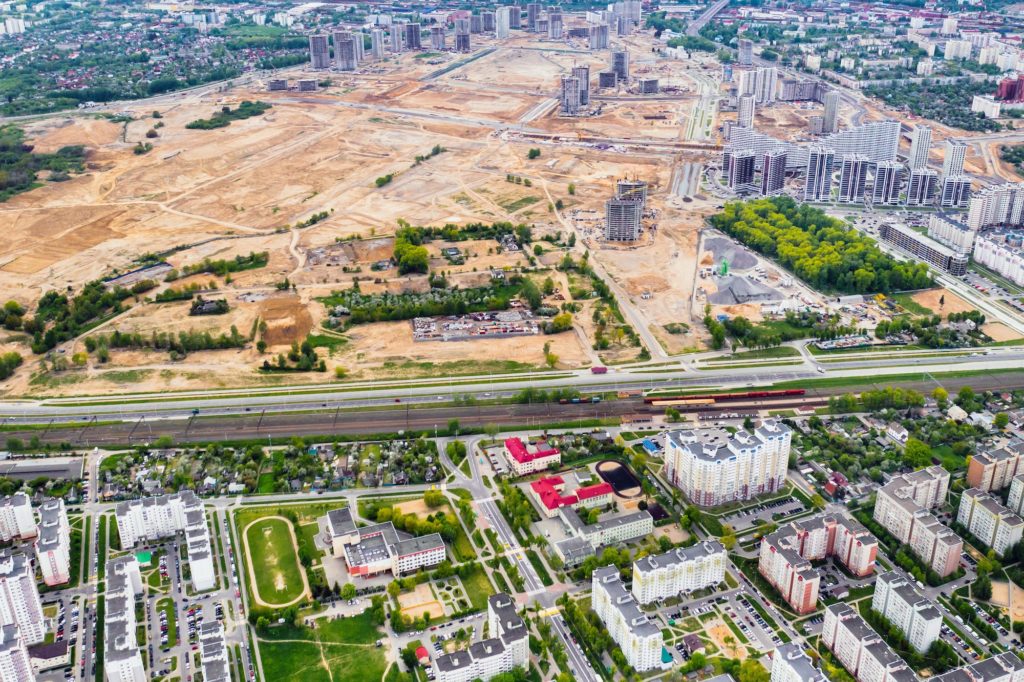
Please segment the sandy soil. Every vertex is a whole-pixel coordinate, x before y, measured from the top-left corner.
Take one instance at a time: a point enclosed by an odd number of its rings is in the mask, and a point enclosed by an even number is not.
[[[1009,609],[1010,615],[1012,621],[1024,621],[1024,589],[1013,583],[998,581],[993,581],[992,586],[992,597],[989,602]]]
[[[433,597],[429,584],[418,584],[415,589],[407,593],[400,594],[398,598],[402,613],[414,619],[419,617],[425,613],[429,613],[432,619],[444,618],[444,606]]]
[[[946,315],[950,313],[970,311],[976,309],[972,305],[955,294],[943,288],[938,288],[914,294],[912,298],[914,301],[938,314]],[[939,300],[944,297],[944,304],[940,308]]]
[[[1020,334],[1014,331],[1002,323],[996,322],[994,323],[987,323],[982,326],[981,330],[995,341],[999,342],[1016,340],[1022,338]]]
[[[727,657],[736,659],[743,660],[747,657],[746,647],[742,645],[727,625],[720,620],[716,620],[705,624],[704,631],[712,641]],[[726,638],[731,638],[732,645],[726,644]]]
[[[428,507],[422,499],[416,499],[394,505],[403,515],[414,514],[421,519],[439,512],[451,512],[450,506],[446,504],[435,508]]]

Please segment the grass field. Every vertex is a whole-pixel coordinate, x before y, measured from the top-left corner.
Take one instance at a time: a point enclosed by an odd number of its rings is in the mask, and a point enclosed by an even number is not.
[[[299,563],[296,549],[292,541],[288,521],[278,518],[267,518],[256,521],[244,532],[255,575],[255,589],[261,599],[270,604],[286,604],[298,598],[303,592],[302,569]]]
[[[750,360],[761,359],[799,357],[800,353],[798,349],[787,346],[778,346],[765,349],[748,350],[735,352],[730,355],[716,358],[712,358],[707,361],[709,363],[727,362],[738,359]]]
[[[496,592],[482,566],[479,566],[472,572],[460,578],[474,609],[483,610],[487,610],[487,598]]]
[[[890,297],[910,314],[921,316],[934,314],[932,310],[913,300],[912,294],[906,293],[892,294]]]
[[[105,576],[106,550],[107,546],[107,515],[102,515],[99,519],[98,545],[97,580],[103,580]]]
[[[260,654],[266,679],[275,682],[343,682],[382,679],[387,665],[383,649],[375,648],[374,643],[382,634],[371,621],[368,613],[354,617],[318,621],[316,629],[288,626],[271,628],[260,637]]]
[[[168,627],[168,642],[172,645],[176,642],[177,634],[177,626],[174,609],[174,604],[172,598],[161,598],[157,603],[157,609],[166,614]]]

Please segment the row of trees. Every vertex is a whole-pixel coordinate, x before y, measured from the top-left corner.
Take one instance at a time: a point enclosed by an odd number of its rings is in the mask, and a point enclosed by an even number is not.
[[[848,293],[873,293],[926,288],[933,283],[926,264],[898,261],[880,250],[873,240],[845,227],[842,221],[828,216],[822,210],[803,204],[799,205],[788,196],[744,202],[731,202],[726,204],[723,211],[710,219],[711,224],[756,251],[775,260],[813,287]]]
[[[208,331],[181,331],[177,333],[153,330],[148,336],[137,332],[123,332],[116,330],[110,333],[86,337],[84,341],[86,350],[91,353],[106,349],[139,349],[166,350],[176,357],[182,357],[191,352],[206,350],[218,350],[244,347],[249,339],[240,334],[236,326],[231,325],[229,332],[215,335]]]

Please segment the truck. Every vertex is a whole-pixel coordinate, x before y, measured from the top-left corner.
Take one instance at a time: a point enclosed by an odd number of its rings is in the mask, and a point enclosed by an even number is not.
[[[608,368],[604,366],[595,366],[591,368],[592,374],[605,374],[608,372]]]

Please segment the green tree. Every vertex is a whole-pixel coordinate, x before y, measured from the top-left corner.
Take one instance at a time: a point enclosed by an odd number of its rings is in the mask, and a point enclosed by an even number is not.
[[[995,415],[993,423],[995,427],[1000,430],[1005,430],[1009,423],[1009,417],[1007,413],[1003,412],[1000,412]]]
[[[351,600],[355,598],[357,592],[356,588],[354,584],[350,582],[346,582],[341,588],[340,594],[341,598],[347,600]]]
[[[914,467],[915,469],[924,467],[931,464],[932,456],[931,448],[925,443],[916,438],[910,437],[905,445],[904,452],[904,459],[907,465]]]
[[[576,195],[576,187],[574,183],[570,183],[568,186],[568,194],[572,196]]]
[[[531,160],[538,158],[541,154],[540,148],[531,148],[528,152],[527,157]]]

